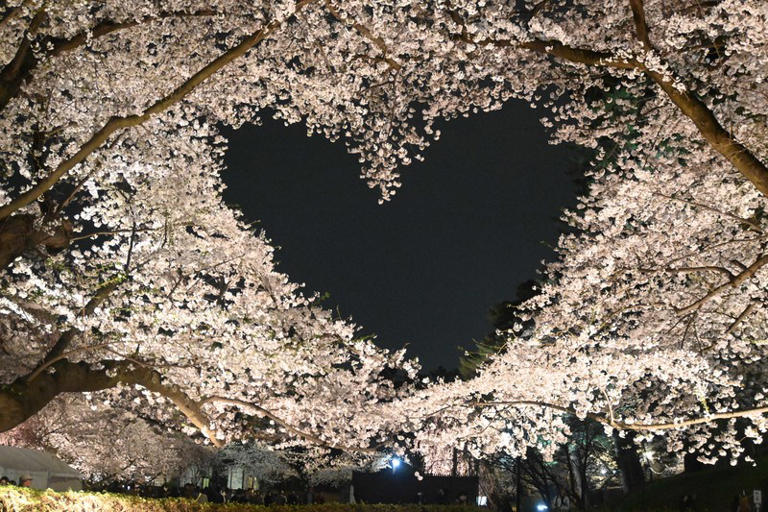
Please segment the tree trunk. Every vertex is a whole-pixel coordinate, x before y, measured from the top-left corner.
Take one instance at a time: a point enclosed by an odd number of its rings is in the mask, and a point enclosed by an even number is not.
[[[0,221],[0,268],[5,268],[25,251],[34,247],[32,234],[34,230],[34,218],[30,215],[15,215]]]
[[[521,512],[522,494],[522,482],[521,475],[522,467],[521,469],[522,461],[522,457],[518,457],[516,463],[516,495],[515,499],[516,505],[516,512]]]
[[[64,221],[51,234],[36,228],[34,215],[26,214],[16,214],[0,221],[0,269],[5,268],[26,251],[31,250],[40,245],[52,253],[68,247],[72,234],[72,226],[68,221]]]
[[[625,494],[644,487],[645,480],[643,468],[636,447],[632,441],[634,433],[627,433],[625,438],[619,437],[618,432],[614,431],[614,438],[616,449],[616,460],[622,476],[622,482]]]

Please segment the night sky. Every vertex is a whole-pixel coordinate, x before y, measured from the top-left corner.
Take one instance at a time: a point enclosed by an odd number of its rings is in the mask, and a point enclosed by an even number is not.
[[[418,356],[427,370],[437,367],[456,368],[460,354],[459,346],[470,347],[492,329],[487,314],[492,305],[514,298],[517,285],[536,276],[542,259],[550,259],[561,225],[557,220],[563,208],[574,206],[577,186],[573,179],[583,152],[571,147],[549,145],[535,113],[522,103],[509,103],[500,111],[441,124],[442,137],[425,152],[426,161],[403,169],[403,186],[390,203],[377,205],[377,194],[358,178],[359,167],[354,156],[347,154],[342,144],[333,144],[318,136],[307,138],[305,127],[266,120],[263,126],[247,126],[228,134],[231,144],[224,178],[229,187],[224,199],[241,207],[248,221],[259,220],[277,247],[278,268],[311,290],[331,294],[326,303],[363,327],[362,334],[376,333],[378,345],[397,349],[408,343],[409,355]]]

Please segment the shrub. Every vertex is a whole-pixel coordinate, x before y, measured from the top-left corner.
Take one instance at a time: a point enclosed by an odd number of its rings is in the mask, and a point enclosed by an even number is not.
[[[176,498],[152,499],[120,494],[85,492],[70,492],[60,493],[49,490],[44,491],[9,486],[0,488],[0,512],[174,512],[478,512],[476,507],[457,505],[423,505],[411,504],[401,505],[379,504],[363,504],[355,505],[334,503],[292,506],[286,505],[265,506],[234,503],[226,504],[201,504],[186,499]]]

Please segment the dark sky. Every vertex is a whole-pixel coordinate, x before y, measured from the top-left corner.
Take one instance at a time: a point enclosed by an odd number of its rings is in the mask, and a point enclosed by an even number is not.
[[[458,365],[458,346],[470,347],[491,330],[487,311],[500,301],[513,299],[518,284],[535,277],[542,259],[549,259],[561,225],[557,222],[561,209],[575,205],[576,185],[572,180],[579,153],[575,148],[549,145],[535,113],[522,103],[509,103],[500,111],[441,124],[442,138],[426,150],[426,161],[403,169],[403,186],[391,202],[380,207],[377,194],[360,181],[358,163],[341,144],[332,144],[317,135],[307,139],[305,127],[268,120],[263,126],[246,126],[230,135],[231,144],[224,178],[229,186],[224,199],[241,206],[248,220],[260,220],[278,250],[279,269],[309,289],[331,294],[327,303],[363,327],[363,333],[376,333],[379,345],[396,349],[408,343],[410,354],[419,357],[428,371],[439,365],[452,369]]]

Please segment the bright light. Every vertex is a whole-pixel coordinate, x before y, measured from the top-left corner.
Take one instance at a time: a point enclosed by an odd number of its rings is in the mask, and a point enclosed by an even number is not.
[[[651,460],[653,459],[654,453],[652,450],[648,450],[644,452],[644,454],[645,458],[650,461]]]
[[[392,458],[391,463],[393,471],[394,470],[401,464],[401,461],[397,458]]]
[[[547,504],[541,503],[536,506],[537,510],[542,512],[548,510]]]
[[[600,472],[602,474],[600,475],[605,475],[607,472],[606,468],[601,468]]]
[[[477,506],[483,507],[487,506],[487,502],[488,500],[487,496],[477,496],[476,500]]]

